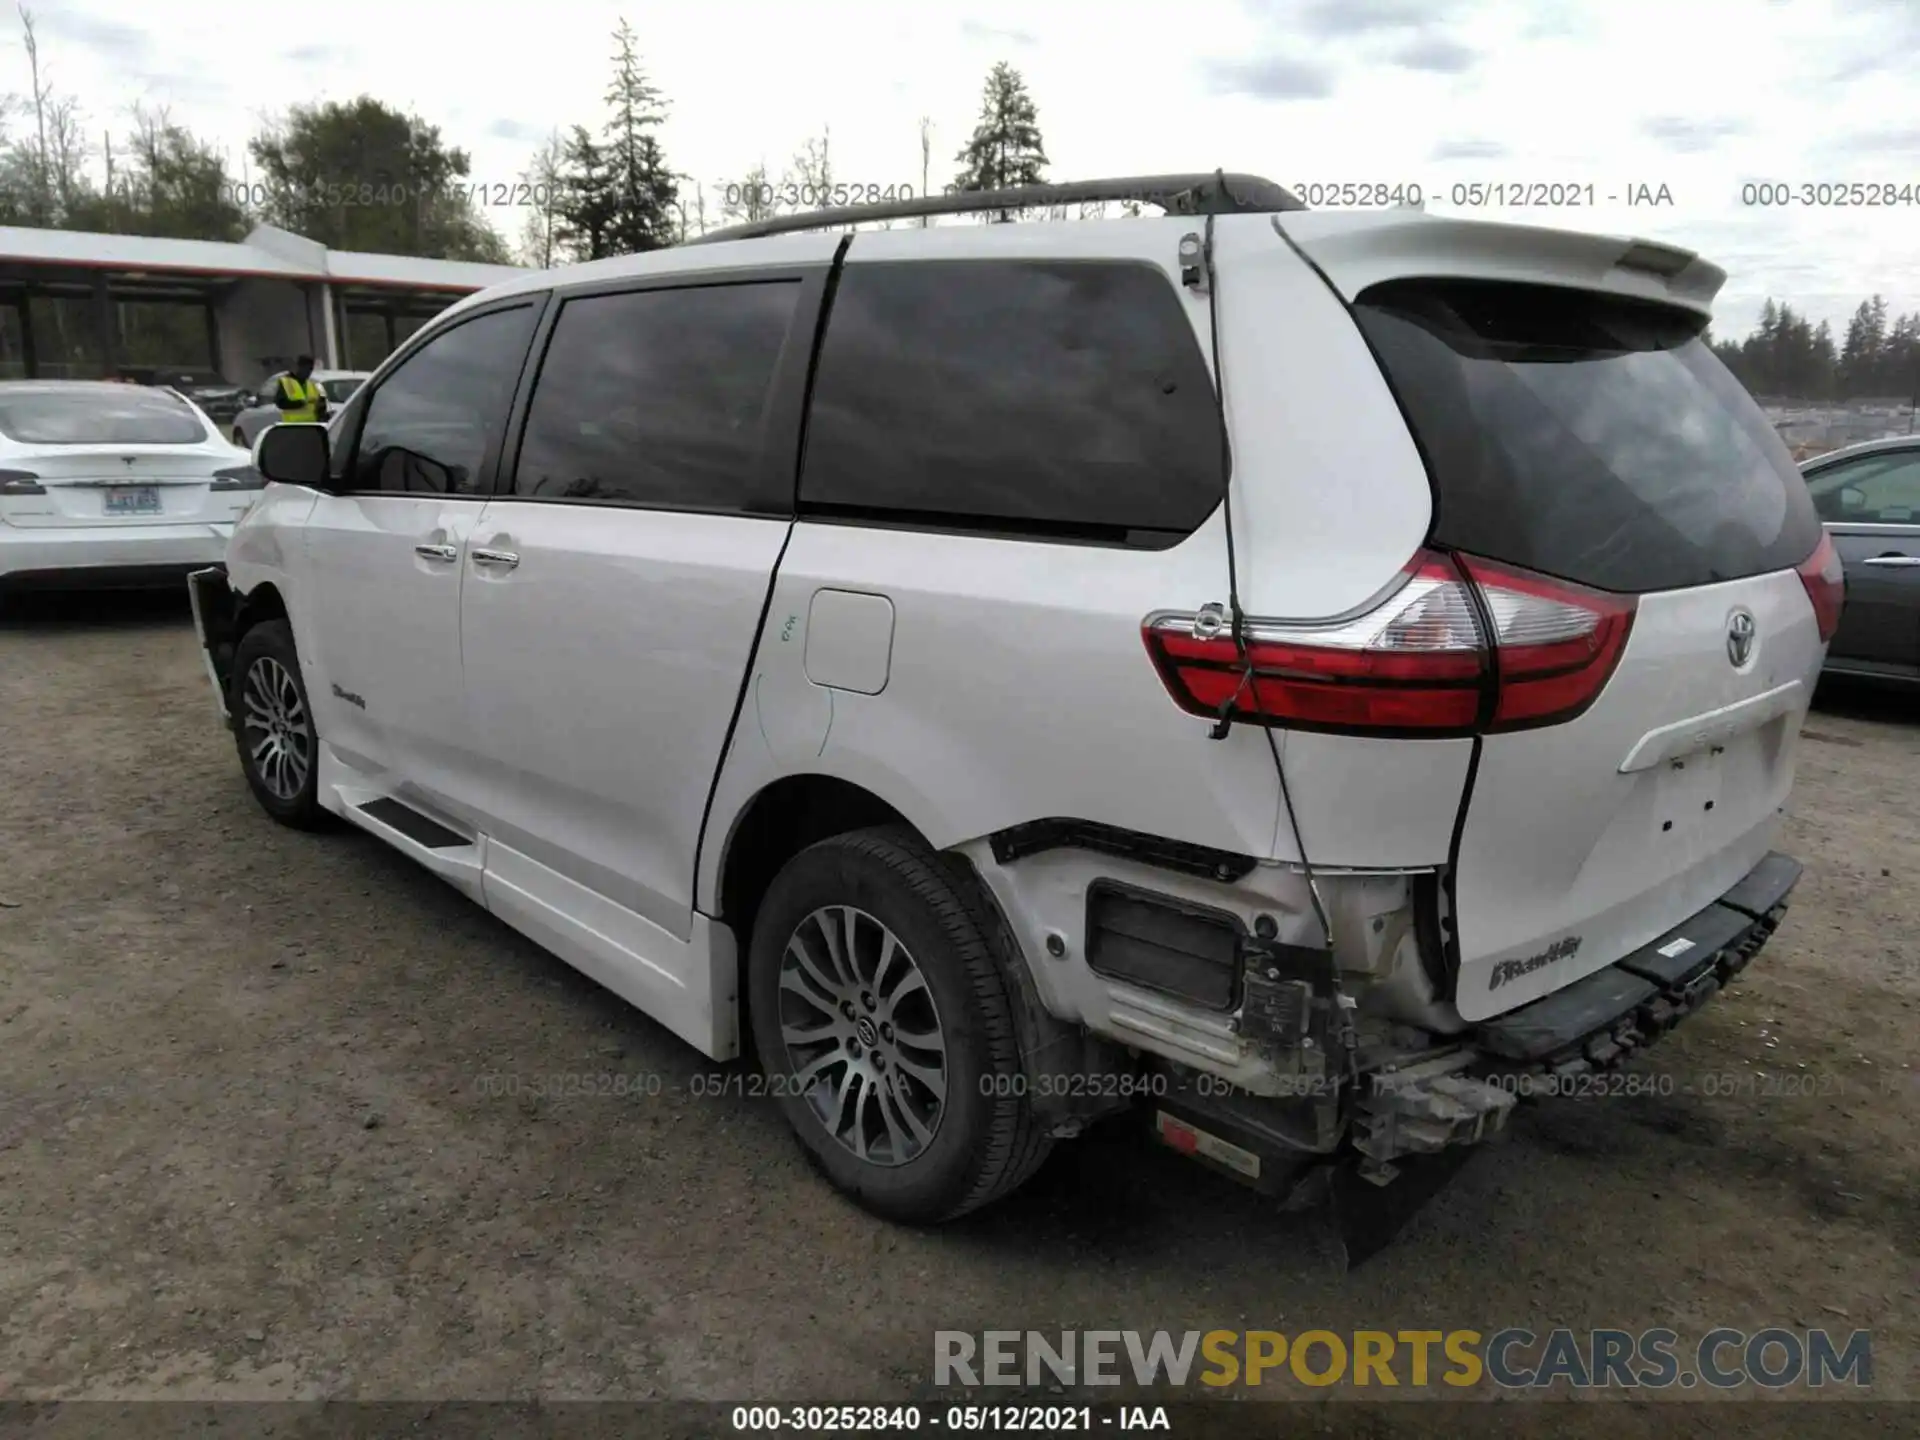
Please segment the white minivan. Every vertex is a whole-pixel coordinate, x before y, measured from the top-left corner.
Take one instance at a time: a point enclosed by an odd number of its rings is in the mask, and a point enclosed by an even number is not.
[[[527,275],[455,304],[384,364],[331,426],[269,429],[254,458],[272,485],[192,592],[210,674],[261,807],[296,827],[340,816],[406,853],[717,1060],[754,1052],[803,1145],[833,1182],[879,1213],[915,1222],[958,1216],[1020,1184],[1056,1140],[1128,1108],[1177,1148],[1276,1193],[1332,1167],[1375,1186],[1499,1130],[1523,1081],[1551,1088],[1622,1065],[1741,969],[1777,925],[1800,866],[1771,848],[1801,724],[1842,600],[1838,569],[1790,456],[1702,337],[1722,271],[1688,252],[1637,240],[1393,213],[1313,213],[1269,181],[1217,175],[1100,182],[783,218],[668,250]],[[864,220],[1122,198],[1153,201],[1163,218],[850,230]]]

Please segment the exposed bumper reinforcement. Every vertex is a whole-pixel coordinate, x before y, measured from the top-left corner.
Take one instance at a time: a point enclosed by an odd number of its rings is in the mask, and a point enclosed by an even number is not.
[[[213,566],[192,571],[186,578],[193,620],[205,669],[222,723],[231,730],[232,724],[227,699],[227,682],[234,644],[234,598],[223,566]]]
[[[1392,1073],[1370,1076],[1370,1089],[1355,1102],[1351,1142],[1361,1158],[1359,1175],[1379,1185],[1389,1182],[1398,1172],[1393,1161],[1415,1155],[1432,1155],[1449,1148],[1475,1145],[1490,1139],[1503,1129],[1516,1102],[1515,1093],[1460,1072],[1464,1055]]]

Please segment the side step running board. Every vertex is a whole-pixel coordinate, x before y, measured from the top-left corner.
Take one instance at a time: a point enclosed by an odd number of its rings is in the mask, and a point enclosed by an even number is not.
[[[427,849],[438,850],[468,847],[473,843],[471,839],[456,832],[394,798],[382,797],[356,806],[360,812],[397,831]]]
[[[484,905],[484,878],[488,843],[486,835],[467,835],[389,793],[386,786],[346,765],[324,739],[319,746],[318,788],[323,806],[344,820],[371,833]]]

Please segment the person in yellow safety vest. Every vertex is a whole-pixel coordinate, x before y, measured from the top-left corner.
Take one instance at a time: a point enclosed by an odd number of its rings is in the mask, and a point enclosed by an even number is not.
[[[310,355],[297,356],[292,372],[281,375],[276,390],[275,402],[281,422],[298,423],[314,423],[326,419],[327,400],[324,393],[311,378],[314,362]]]

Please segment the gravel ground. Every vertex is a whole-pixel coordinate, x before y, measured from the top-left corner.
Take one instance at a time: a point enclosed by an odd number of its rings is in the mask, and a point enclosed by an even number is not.
[[[1295,1216],[1119,1131],[1061,1147],[1034,1183],[1003,1206],[932,1234],[885,1226],[836,1198],[807,1169],[768,1102],[717,1089],[717,1068],[368,836],[287,832],[257,812],[213,712],[183,604],[165,597],[16,604],[0,621],[0,1397],[19,1399],[588,1398],[846,1401],[929,1397],[935,1329],[1414,1328],[1816,1326],[1873,1331],[1875,1400],[1909,1400],[1920,1311],[1916,900],[1920,731],[1911,697],[1827,695],[1809,721],[1786,844],[1809,868],[1786,924],[1740,984],[1641,1062],[1672,1094],[1534,1104],[1372,1263],[1343,1274],[1324,1223]],[[1350,1389],[1310,1406],[1329,1434],[1447,1433],[1439,1404],[1360,1409]],[[1705,1433],[1702,1406],[1607,1405],[1612,1434]],[[1915,1433],[1890,1411],[1872,1433]]]

